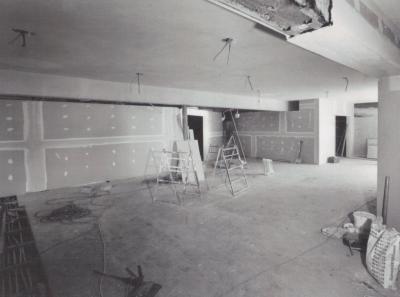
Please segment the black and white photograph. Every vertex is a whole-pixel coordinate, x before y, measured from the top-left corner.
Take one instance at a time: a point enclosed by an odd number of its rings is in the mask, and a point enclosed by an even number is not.
[[[0,297],[400,297],[400,0],[0,0]]]

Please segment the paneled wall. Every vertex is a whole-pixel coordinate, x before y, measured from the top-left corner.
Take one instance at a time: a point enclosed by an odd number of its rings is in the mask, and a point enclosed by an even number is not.
[[[152,171],[153,167],[146,167],[150,149],[172,148],[173,142],[183,137],[180,124],[181,116],[179,108],[77,103],[0,100],[0,195],[6,195],[69,186],[74,186],[109,180],[141,176]]]
[[[318,100],[305,100],[300,102],[300,107],[299,111],[278,112],[270,111],[242,112],[240,118],[236,120],[239,133],[245,154],[248,156],[293,162],[296,158],[299,150],[300,140],[303,140],[302,158],[304,163],[314,164],[318,163],[318,129],[317,125],[318,113]]]

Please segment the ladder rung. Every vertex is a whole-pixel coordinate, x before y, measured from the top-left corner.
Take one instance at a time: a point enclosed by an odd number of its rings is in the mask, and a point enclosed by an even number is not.
[[[243,166],[241,165],[237,165],[239,166],[236,166],[228,168],[229,171],[237,169],[243,169]]]
[[[235,183],[242,180],[246,180],[245,176],[241,176],[241,177],[234,179],[230,180],[231,183]]]
[[[232,154],[230,155],[224,155],[225,158],[229,157],[238,156],[240,155],[238,154]]]

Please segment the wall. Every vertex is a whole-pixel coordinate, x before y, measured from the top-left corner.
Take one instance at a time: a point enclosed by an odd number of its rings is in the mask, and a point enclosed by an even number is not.
[[[207,157],[210,145],[219,145],[219,146],[223,144],[223,130],[221,118],[221,113],[216,111],[200,109],[188,108],[188,115],[201,116],[203,117],[203,144],[204,160],[207,160]],[[214,154],[212,157],[215,158]]]
[[[385,176],[390,176],[391,181],[389,195],[388,226],[393,227],[400,231],[400,156],[399,152],[400,146],[400,135],[399,131],[400,123],[400,76],[383,78],[380,82],[379,87],[378,127],[378,214],[382,208],[382,201],[384,189],[384,182]]]
[[[377,104],[356,104],[354,112],[354,146],[353,153],[355,157],[367,158],[367,139],[378,139],[378,111]]]
[[[300,102],[300,111],[276,112],[272,111],[254,112],[242,112],[240,118],[236,120],[239,133],[245,154],[252,157],[269,158],[275,160],[287,161],[292,162],[296,159],[299,148],[300,139],[304,141],[302,153],[303,163],[318,164],[317,145],[318,140],[317,127],[318,100],[304,100]]]
[[[318,102],[318,107],[319,111],[318,116],[318,123],[319,146],[318,163],[322,164],[327,162],[328,157],[336,155],[335,154],[336,120],[336,110],[335,101],[328,99],[319,99]]]
[[[142,176],[145,172],[150,149],[172,148],[174,140],[182,138],[180,123],[181,114],[178,108],[100,104],[0,100],[0,165],[2,169],[0,173],[0,195],[6,195],[69,186],[79,185],[108,180]],[[148,173],[155,172],[151,166]]]

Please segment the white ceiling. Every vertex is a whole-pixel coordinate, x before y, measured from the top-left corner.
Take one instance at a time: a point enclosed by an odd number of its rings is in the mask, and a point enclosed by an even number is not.
[[[0,68],[32,72],[46,73],[113,81],[126,82],[136,81],[136,72],[144,73],[141,83],[150,85],[238,94],[251,94],[250,88],[246,81],[246,75],[250,75],[255,89],[260,89],[262,96],[280,99],[296,99],[319,97],[325,94],[343,94],[345,87],[344,76],[350,79],[347,97],[366,97],[376,86],[376,80],[283,41],[255,27],[254,23],[203,0],[40,0],[2,0],[0,6]],[[36,36],[27,38],[27,48],[22,48],[19,42],[7,44],[15,35],[10,28],[20,28],[35,32]],[[229,65],[226,65],[226,50],[214,63],[213,58],[223,45],[222,39],[229,36],[234,39]]]
[[[400,1],[398,0],[372,0],[375,4],[382,12],[385,16],[387,18],[397,27],[397,33],[400,34]]]

